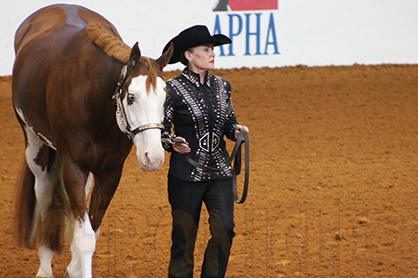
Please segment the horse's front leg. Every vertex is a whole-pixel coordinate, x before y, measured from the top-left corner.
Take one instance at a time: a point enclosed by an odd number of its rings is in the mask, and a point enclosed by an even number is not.
[[[87,197],[92,184],[92,173],[88,176],[71,162],[63,161],[63,177],[65,186],[75,220],[72,243],[70,247],[72,258],[70,263],[68,266],[64,277],[77,278],[92,278],[92,257],[94,253],[97,239],[96,234],[93,230],[87,211],[86,202]]]
[[[81,207],[81,199],[83,200],[82,205],[86,205],[85,201],[88,196],[91,186],[92,180],[90,175],[86,185],[83,198],[78,197],[80,201],[74,200],[69,196],[71,205],[74,204],[76,216],[78,214],[74,229],[74,235],[71,247],[72,259],[69,266],[67,267],[66,276],[71,277],[83,278],[92,277],[92,257],[94,253],[99,233],[102,220],[119,183],[122,173],[122,167],[109,171],[102,171],[105,173],[94,173],[94,186],[90,203],[89,214],[87,214],[86,209]],[[73,195],[81,195],[80,191],[74,190]],[[84,209],[84,216],[80,215],[81,210]]]
[[[67,268],[67,275],[72,278],[92,278],[92,258],[95,250],[97,237],[95,232],[93,230],[87,212],[86,212],[83,218],[78,218],[75,223],[74,227],[74,231],[73,238],[70,248],[72,256],[72,259],[70,263]]]
[[[104,171],[94,173],[94,187],[91,194],[89,212],[90,217],[92,226],[94,230],[98,231],[101,225],[103,218],[119,184],[122,173],[122,165],[112,170]]]

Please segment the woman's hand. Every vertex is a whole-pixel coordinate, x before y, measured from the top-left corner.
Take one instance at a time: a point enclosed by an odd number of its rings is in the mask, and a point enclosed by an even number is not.
[[[248,127],[241,125],[237,125],[235,132],[235,139],[237,139],[239,135],[241,130],[243,130],[247,132],[248,134],[249,132],[249,131]]]
[[[189,143],[182,137],[177,136],[173,141],[174,141],[173,146],[174,151],[179,152],[177,153],[185,154],[190,152],[191,150],[189,146]]]

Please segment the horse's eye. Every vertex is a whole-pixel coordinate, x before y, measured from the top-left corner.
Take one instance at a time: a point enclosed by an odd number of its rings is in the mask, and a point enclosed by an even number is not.
[[[128,96],[127,101],[128,105],[132,105],[135,100],[135,95],[131,93],[128,93]]]

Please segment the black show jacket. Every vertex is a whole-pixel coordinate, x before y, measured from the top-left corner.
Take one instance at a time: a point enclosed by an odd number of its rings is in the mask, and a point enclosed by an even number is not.
[[[163,147],[171,153],[169,174],[186,181],[201,181],[232,177],[232,168],[227,163],[229,156],[225,146],[224,136],[235,141],[235,133],[238,123],[235,116],[231,98],[231,86],[229,82],[219,77],[206,73],[206,79],[205,84],[199,84],[200,76],[186,67],[180,76],[170,79],[166,84],[170,95],[165,105],[164,130],[162,136]],[[198,163],[217,168],[220,172],[208,172],[189,164],[182,154],[173,151],[171,139],[178,135],[186,139],[191,149],[189,156]],[[174,135],[171,129],[174,124]]]

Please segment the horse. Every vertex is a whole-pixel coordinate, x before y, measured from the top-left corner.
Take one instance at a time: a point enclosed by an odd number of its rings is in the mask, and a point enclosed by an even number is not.
[[[70,239],[71,261],[65,271],[65,277],[92,277],[92,258],[100,231],[100,225],[120,181],[124,162],[134,143],[140,168],[146,171],[158,170],[164,161],[164,151],[161,144],[161,134],[164,103],[168,94],[161,73],[173,54],[173,45],[156,60],[141,55],[137,42],[132,48],[125,44],[114,26],[98,13],[77,5],[58,4],[45,7],[31,14],[18,28],[15,35],[15,57],[12,86],[14,110],[25,136],[26,156],[22,180],[16,203],[17,223],[20,244],[34,249],[39,245],[40,266],[36,277],[53,277],[51,262],[55,253],[61,252],[66,238]],[[91,199],[87,210],[87,202],[89,194]]]

